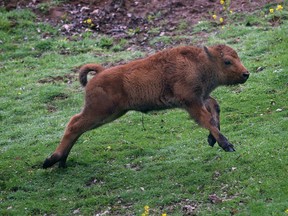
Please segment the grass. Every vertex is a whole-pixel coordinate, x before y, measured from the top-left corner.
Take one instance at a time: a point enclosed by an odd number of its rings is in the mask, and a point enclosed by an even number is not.
[[[197,215],[284,215],[288,205],[287,164],[288,98],[288,22],[283,18],[281,26],[271,27],[264,17],[260,22],[264,25],[246,26],[245,21],[227,25],[224,29],[217,27],[207,36],[207,44],[227,43],[237,50],[244,64],[251,71],[251,77],[247,83],[239,86],[218,88],[213,94],[219,102],[222,108],[221,117],[222,131],[236,147],[237,151],[231,154],[223,152],[218,146],[210,148],[205,140],[208,132],[190,121],[186,113],[177,109],[151,113],[147,115],[135,112],[130,112],[121,118],[96,130],[88,132],[80,138],[69,156],[67,169],[41,169],[42,162],[55,148],[61,138],[65,125],[71,116],[80,111],[83,101],[83,90],[76,79],[73,69],[87,62],[109,63],[138,58],[146,53],[122,51],[118,46],[117,52],[113,52],[114,41],[106,36],[96,40],[90,35],[79,41],[70,41],[57,34],[57,30],[47,24],[37,22],[34,14],[26,10],[8,11],[1,10],[0,27],[1,48],[0,57],[0,83],[1,87],[0,108],[0,215],[93,215],[105,213],[109,215],[141,215],[144,211],[144,206],[148,204],[150,215],[160,215],[165,212],[169,215],[185,215],[184,206],[195,206]],[[214,193],[222,202],[213,204],[208,198]],[[58,79],[66,75],[72,76],[72,80]],[[43,39],[43,32],[48,33],[51,38]]]

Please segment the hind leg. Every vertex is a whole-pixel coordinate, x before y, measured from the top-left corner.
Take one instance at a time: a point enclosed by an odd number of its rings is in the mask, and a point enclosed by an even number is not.
[[[61,141],[59,145],[54,152],[50,157],[46,159],[43,165],[43,168],[47,168],[53,165],[57,162],[59,161],[59,167],[65,167],[66,160],[71,149],[74,144],[81,135],[84,132],[89,130],[89,125],[91,128],[91,123],[89,124],[83,124],[84,123],[83,116],[86,114],[81,113],[72,117],[69,122],[66,128],[63,136]]]
[[[205,106],[207,110],[211,113],[212,117],[216,124],[220,132],[220,116],[219,118],[220,112],[220,107],[218,103],[214,98],[210,97],[205,101]],[[216,140],[212,134],[211,135],[211,131],[208,136],[208,141],[209,145],[213,147],[216,142]]]
[[[86,103],[85,107],[82,112],[72,117],[67,126],[65,130],[64,135],[60,143],[52,155],[45,160],[43,164],[43,168],[47,168],[50,167],[59,161],[59,167],[66,167],[66,161],[70,151],[77,140],[83,133],[87,131],[98,127],[109,122],[110,122],[126,113],[115,105],[103,91],[99,91],[97,95],[93,99],[93,100],[88,102],[86,97]]]

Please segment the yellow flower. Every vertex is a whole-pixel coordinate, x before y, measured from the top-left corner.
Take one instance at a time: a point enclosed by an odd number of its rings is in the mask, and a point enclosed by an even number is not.
[[[212,16],[215,21],[217,19],[217,15],[215,14]]]
[[[165,213],[163,213],[162,216],[167,216],[167,214]]]
[[[107,146],[107,150],[111,150],[113,148],[111,146]]]
[[[225,5],[223,8],[224,12],[226,9]]]
[[[225,0],[220,0],[220,4],[223,5],[225,2]]]
[[[149,216],[149,207],[150,206],[146,205],[144,207],[144,213],[141,214],[141,216]]]
[[[231,15],[233,12],[232,10],[229,11]]]
[[[92,22],[92,20],[90,18],[86,20],[87,25],[88,24],[91,24]]]
[[[272,15],[274,13],[274,9],[272,8],[270,8],[269,11]]]
[[[288,214],[288,209],[287,210],[286,208],[285,213]]]
[[[145,213],[146,212],[150,211],[149,210],[149,206],[148,205],[144,206]]]
[[[221,23],[225,22],[224,21],[224,20],[221,16],[219,19],[220,24]]]
[[[279,11],[283,10],[283,6],[281,5],[277,5],[277,6],[276,10]]]

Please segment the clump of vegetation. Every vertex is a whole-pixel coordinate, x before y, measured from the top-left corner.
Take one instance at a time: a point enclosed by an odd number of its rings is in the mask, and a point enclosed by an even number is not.
[[[43,40],[39,42],[35,45],[35,48],[41,51],[48,51],[53,49],[53,42],[50,40]]]
[[[280,4],[278,4],[276,8],[270,7],[269,10],[269,19],[271,22],[280,24],[281,22],[282,17],[284,16],[283,11],[283,6]]]
[[[137,27],[133,29],[131,28],[129,28],[127,32],[128,36],[132,37],[133,36],[140,33],[141,30],[140,27]]]
[[[40,10],[42,13],[47,14],[52,7],[55,7],[62,1],[56,0],[52,1],[44,2],[37,4],[36,9]]]
[[[113,46],[113,39],[111,37],[105,36],[103,38],[102,36],[98,42],[98,46],[101,48],[107,48],[107,49]]]
[[[218,15],[220,16],[218,16],[215,12],[212,16],[213,20],[215,20],[215,22],[221,25],[223,25],[225,22],[225,17],[229,17],[229,16],[234,13],[233,12],[230,8],[231,1],[229,0],[220,0],[220,3],[222,7],[220,8],[222,8],[222,12],[223,16]]]
[[[92,19],[90,18],[88,18],[86,19],[82,22],[90,28],[94,28],[95,26],[95,24],[94,24]]]

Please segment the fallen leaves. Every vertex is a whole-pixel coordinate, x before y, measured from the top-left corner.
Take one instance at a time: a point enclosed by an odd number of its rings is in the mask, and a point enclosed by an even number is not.
[[[184,205],[182,208],[183,213],[186,215],[196,215],[197,211],[196,212],[197,206],[195,205]]]
[[[222,203],[223,201],[223,199],[219,197],[215,194],[211,194],[211,196],[210,194],[208,198],[211,203],[214,204]]]

